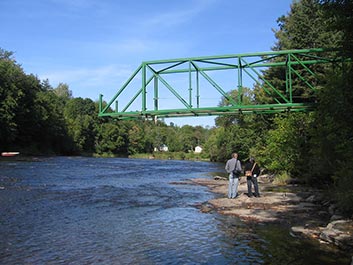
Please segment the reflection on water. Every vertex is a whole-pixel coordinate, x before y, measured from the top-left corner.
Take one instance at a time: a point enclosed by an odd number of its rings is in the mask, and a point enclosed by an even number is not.
[[[0,162],[0,264],[55,264],[59,263],[92,264],[304,264],[306,260],[310,260],[310,264],[334,264],[335,259],[340,253],[327,252],[312,245],[290,238],[287,230],[274,226],[252,227],[243,223],[236,218],[202,213],[194,206],[215,196],[204,187],[192,185],[172,185],[173,182],[193,178],[210,176],[210,172],[220,172],[224,165],[203,162],[118,159],[80,158],[57,157],[44,159],[39,162]],[[349,258],[340,258],[344,264],[349,262]]]

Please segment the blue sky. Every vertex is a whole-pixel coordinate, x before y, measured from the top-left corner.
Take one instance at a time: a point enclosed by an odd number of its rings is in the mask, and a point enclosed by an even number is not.
[[[14,52],[16,60],[21,64],[25,72],[37,75],[42,80],[47,79],[54,88],[61,82],[68,84],[75,97],[98,99],[99,94],[103,94],[105,100],[109,101],[131,74],[143,61],[213,55],[234,54],[263,51],[269,51],[275,42],[273,30],[277,28],[276,18],[288,14],[292,0],[180,0],[176,1],[154,0],[143,1],[131,0],[8,0],[0,0],[0,48]],[[187,124],[196,125],[213,125],[214,116],[206,118],[180,118],[166,121],[172,121],[179,125]]]

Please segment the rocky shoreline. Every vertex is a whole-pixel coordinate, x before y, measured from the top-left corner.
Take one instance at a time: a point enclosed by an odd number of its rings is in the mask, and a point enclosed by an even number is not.
[[[353,220],[343,218],[333,203],[324,195],[322,191],[293,184],[293,185],[280,186],[273,184],[271,176],[263,175],[258,178],[261,197],[257,198],[256,197],[248,198],[247,193],[246,177],[242,177],[239,186],[239,196],[235,199],[227,199],[228,185],[228,180],[221,177],[214,177],[214,179],[192,179],[190,183],[206,186],[213,192],[220,195],[219,197],[200,205],[200,210],[205,213],[215,211],[221,214],[237,216],[242,220],[246,222],[263,223],[280,223],[290,227],[290,234],[294,237],[307,237],[315,239],[324,244],[332,244],[351,254],[353,263]]]

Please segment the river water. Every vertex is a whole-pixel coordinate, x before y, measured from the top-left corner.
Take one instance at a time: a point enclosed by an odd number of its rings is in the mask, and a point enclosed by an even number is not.
[[[0,160],[0,264],[349,264],[349,258],[334,250],[320,246],[316,243],[292,238],[286,228],[266,225],[250,226],[233,217],[201,213],[197,206],[218,195],[212,194],[205,187],[175,183],[194,178],[208,178],[223,171],[223,165],[213,163],[185,161],[170,161],[111,158],[53,157],[27,161]]]

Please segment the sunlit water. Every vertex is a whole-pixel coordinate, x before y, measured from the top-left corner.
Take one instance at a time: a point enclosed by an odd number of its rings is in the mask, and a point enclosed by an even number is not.
[[[211,173],[223,171],[223,165],[203,162],[126,159],[75,158],[55,157],[26,162],[9,160],[0,162],[0,264],[7,264],[334,264],[338,261],[349,264],[349,259],[338,253],[319,248],[313,243],[291,238],[287,230],[277,226],[250,226],[233,217],[221,216],[215,213],[207,214],[201,213],[197,206],[216,196],[202,186],[181,184],[175,182],[201,177],[210,179]]]

